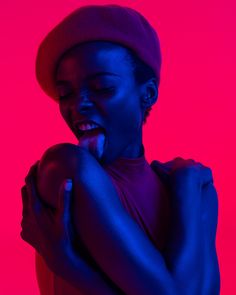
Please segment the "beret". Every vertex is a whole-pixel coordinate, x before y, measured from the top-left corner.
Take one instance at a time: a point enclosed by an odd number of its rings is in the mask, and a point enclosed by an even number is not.
[[[36,78],[41,88],[46,94],[58,103],[59,99],[55,85],[55,74],[57,63],[63,54],[72,47],[80,43],[91,41],[99,40],[115,42],[129,48],[135,52],[137,56],[154,70],[158,83],[160,81],[161,59],[161,52],[159,39],[156,31],[142,14],[132,8],[115,4],[107,4],[105,5],[86,5],[78,8],[62,19],[43,39],[38,48],[36,56],[35,69]]]

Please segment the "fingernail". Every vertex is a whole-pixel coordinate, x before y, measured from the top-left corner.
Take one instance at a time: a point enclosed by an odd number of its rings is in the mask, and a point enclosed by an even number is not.
[[[65,188],[66,191],[71,191],[72,189],[72,180],[70,179],[66,179]]]

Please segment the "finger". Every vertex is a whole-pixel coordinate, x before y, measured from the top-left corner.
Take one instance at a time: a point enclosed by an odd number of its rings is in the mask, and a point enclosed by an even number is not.
[[[60,187],[58,201],[59,199],[58,205],[57,216],[58,216],[60,220],[62,220],[64,225],[68,225],[70,221],[71,215],[70,211],[71,211],[72,192],[72,180],[70,179],[65,179]]]
[[[157,160],[153,160],[155,161],[152,161],[151,165],[153,169],[154,168],[156,170],[158,171],[156,172],[164,173],[168,173],[170,169],[169,168],[167,165]]]
[[[168,183],[169,174],[168,176],[169,171],[168,167],[167,167],[162,163],[157,160],[153,160],[155,161],[152,161],[151,165],[150,165],[154,172],[157,173],[157,174],[162,182],[167,185]]]
[[[215,243],[216,234],[218,218],[218,197],[217,192],[212,182],[208,184],[202,190],[202,220],[204,227],[204,231],[208,242]]]
[[[37,174],[37,171],[38,165],[40,161],[38,159],[30,168],[30,169],[26,177],[25,178],[25,182],[26,182],[28,177],[32,175],[32,176],[36,178]]]
[[[29,212],[28,213],[29,209],[29,203],[28,205],[29,201],[27,191],[26,185],[24,185],[21,189],[21,194],[23,207],[22,216],[28,216]]]
[[[31,220],[27,218],[24,218],[23,216],[21,223],[21,227],[23,232],[28,234],[32,237],[37,237],[38,240],[39,238],[37,232],[38,234],[38,225],[34,222]]]
[[[32,233],[33,231],[35,235],[36,233],[36,231],[38,227],[38,224],[34,222],[35,221],[27,217],[23,217],[21,222],[21,226],[22,230],[28,230],[30,229]]]
[[[212,183],[212,184],[214,183],[212,170],[208,167],[201,164],[201,174],[202,184],[202,188],[203,188],[209,184]]]
[[[201,173],[202,186],[208,185],[209,183],[213,183],[213,179],[212,170],[208,167],[199,162],[196,161],[192,159],[186,159],[188,160],[184,160],[186,164],[189,164],[194,166],[194,168],[200,169]],[[181,162],[181,158],[179,156],[176,160]],[[182,160],[183,162],[183,159]]]
[[[42,207],[42,203],[39,198],[37,193],[35,181],[32,175],[28,175],[26,179],[26,186],[28,197],[29,210],[33,210],[33,211],[37,216],[41,212],[43,205]]]
[[[217,192],[213,184],[209,183],[202,191],[202,226],[203,244],[204,250],[203,257],[205,265],[205,269],[207,276],[203,283],[204,290],[208,290],[212,289],[212,283],[219,279],[219,267],[217,258],[216,247],[216,237],[218,218],[218,199]],[[215,274],[217,269],[218,275]]]
[[[155,160],[150,164],[155,168],[162,173],[167,173],[171,171],[174,166],[175,164],[176,166],[176,162],[181,162],[179,163],[186,161],[185,159],[184,161],[184,159],[180,157],[178,157],[174,158],[174,159],[163,163],[157,160]]]
[[[34,239],[33,235],[28,230],[22,229],[22,231],[20,233],[21,238],[26,242],[32,246],[38,253],[42,253],[41,252],[39,245],[37,243],[36,239]]]
[[[172,160],[168,161],[162,164],[166,167],[166,169],[170,170],[174,169],[172,168],[178,164],[176,163],[184,163],[187,161],[183,158],[178,156],[179,157],[176,157]]]
[[[28,201],[27,188],[25,184],[23,187],[22,185],[21,192],[22,201],[23,205],[27,205],[28,203]]]

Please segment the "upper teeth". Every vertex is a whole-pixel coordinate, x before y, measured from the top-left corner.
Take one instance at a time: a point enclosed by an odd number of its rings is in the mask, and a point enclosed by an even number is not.
[[[98,126],[94,124],[87,123],[85,124],[79,124],[78,127],[80,130],[88,130],[93,129],[98,127]]]

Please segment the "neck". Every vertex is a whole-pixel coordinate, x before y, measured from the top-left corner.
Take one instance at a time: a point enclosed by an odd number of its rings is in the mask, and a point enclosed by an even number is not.
[[[142,156],[143,154],[144,156],[144,147],[142,141],[142,130],[137,137],[136,137],[134,141],[129,144],[122,152],[119,157],[126,158],[137,158]]]

